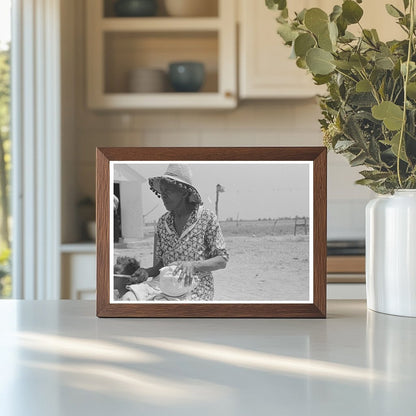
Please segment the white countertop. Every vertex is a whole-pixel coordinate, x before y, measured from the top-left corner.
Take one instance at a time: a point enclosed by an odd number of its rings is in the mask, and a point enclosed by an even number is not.
[[[95,301],[0,301],[0,416],[137,415],[290,415],[412,415],[416,415],[416,319],[391,316],[367,311],[363,301],[329,301],[327,320],[249,319],[99,319],[95,317]]]

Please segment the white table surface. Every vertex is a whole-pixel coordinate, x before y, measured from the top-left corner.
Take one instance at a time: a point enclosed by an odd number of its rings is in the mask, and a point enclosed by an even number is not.
[[[0,416],[97,415],[282,415],[394,415],[403,416],[416,414],[416,319],[385,315],[366,310],[365,302],[359,301],[329,301],[327,320],[231,319],[99,319],[95,317],[95,303],[87,301],[0,301]]]

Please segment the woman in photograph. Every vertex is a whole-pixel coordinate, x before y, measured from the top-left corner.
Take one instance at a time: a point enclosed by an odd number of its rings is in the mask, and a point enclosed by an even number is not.
[[[149,179],[150,189],[162,200],[167,211],[158,221],[155,233],[154,256],[154,266],[149,268],[140,268],[132,275],[140,281],[144,281],[151,277],[156,277],[163,266],[176,265],[173,274],[178,276],[179,281],[184,281],[185,286],[194,286],[190,293],[189,300],[212,301],[214,297],[214,288],[213,271],[225,268],[229,257],[225,245],[219,222],[215,214],[202,206],[202,200],[198,191],[192,184],[192,174],[189,166],[182,164],[170,164],[162,176],[153,177]]]

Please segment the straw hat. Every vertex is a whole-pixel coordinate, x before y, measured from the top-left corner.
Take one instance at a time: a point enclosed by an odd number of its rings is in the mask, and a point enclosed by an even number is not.
[[[202,200],[196,188],[192,184],[192,174],[191,170],[189,166],[184,164],[169,164],[165,173],[161,176],[149,178],[149,182],[150,188],[159,198],[161,194],[160,182],[163,180],[176,185],[191,192],[190,201],[195,203],[202,204]]]

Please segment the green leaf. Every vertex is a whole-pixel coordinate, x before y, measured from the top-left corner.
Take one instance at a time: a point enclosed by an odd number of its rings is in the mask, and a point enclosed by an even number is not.
[[[416,82],[411,82],[407,84],[407,97],[411,99],[416,100]]]
[[[356,36],[352,33],[348,31],[345,31],[344,35],[338,38],[338,41],[344,43],[348,43],[356,39]],[[337,24],[337,28],[339,32],[339,27]]]
[[[305,58],[303,57],[299,57],[296,59],[296,63],[297,67],[301,68],[302,69],[308,69]]]
[[[316,42],[313,36],[309,33],[301,33],[295,40],[294,44],[294,48],[295,52],[298,57],[305,57],[309,49],[313,48],[316,44]]]
[[[364,38],[367,43],[371,44],[371,45],[375,43],[375,40],[373,39],[373,35],[371,31],[367,29],[363,29],[362,33],[363,33]]]
[[[416,131],[416,109],[412,109],[407,113],[407,117],[406,124],[407,130],[409,133],[410,138],[414,141],[416,140],[416,135],[415,137]]]
[[[296,14],[296,18],[299,22],[303,23],[304,21],[305,16],[307,9],[305,8],[303,9],[302,10],[302,11]]]
[[[391,141],[383,140],[381,142],[391,147],[391,150],[396,157],[398,157],[400,140],[400,132],[398,132],[398,133],[394,135]],[[399,158],[405,162],[409,162],[405,149],[405,142],[403,139],[402,145],[400,149],[400,154]]]
[[[386,80],[387,79],[383,78],[379,88],[378,91],[379,94],[383,101],[384,100],[386,99],[385,89],[386,85]]]
[[[372,179],[360,179],[355,181],[355,184],[361,185],[368,186],[372,185],[374,182],[374,180]]]
[[[327,29],[319,34],[318,37],[318,44],[320,48],[325,50],[329,52],[333,52],[334,50],[334,45],[331,39],[329,31],[329,30],[328,26]]]
[[[371,170],[367,171],[364,171],[358,172],[367,179],[377,180],[384,179],[390,176],[392,174],[389,172],[382,172],[375,170]]]
[[[341,93],[338,85],[334,82],[332,82],[328,87],[328,91],[330,95],[333,100],[338,102],[342,101]]]
[[[287,44],[290,44],[290,42],[294,41],[298,35],[298,32],[292,29],[292,27],[288,24],[280,24],[277,31],[278,33]]]
[[[359,22],[363,14],[363,9],[354,1],[350,0],[346,0],[342,5],[342,9],[343,11],[342,15],[349,24],[353,24]]]
[[[394,79],[396,80],[401,77],[401,65],[400,60],[398,60],[395,65],[392,74]]]
[[[347,27],[348,27],[348,23],[342,14],[341,17],[340,15],[336,21],[339,33],[341,37],[345,35]]]
[[[371,31],[373,38],[376,42],[379,42],[380,41],[379,38],[378,34],[376,29],[371,29]]]
[[[361,165],[366,161],[367,157],[367,155],[363,152],[362,151],[359,155],[354,158],[353,157],[350,161],[350,165],[351,167],[355,167]]]
[[[394,6],[390,4],[386,4],[385,7],[388,13],[392,16],[397,18],[402,17],[405,15],[398,9]]]
[[[371,84],[368,80],[364,79],[363,79],[356,84],[356,91],[359,92],[371,92],[372,88],[371,89]]]
[[[370,137],[369,150],[370,155],[373,160],[375,164],[375,165],[379,166],[381,161],[381,157],[380,150],[378,142],[378,140],[373,136]]]
[[[329,52],[319,48],[313,48],[308,51],[306,55],[306,62],[310,71],[315,75],[316,74],[325,75],[330,73],[334,71],[335,65],[332,63],[333,59],[333,55]]]
[[[378,120],[382,120],[387,129],[394,131],[401,129],[403,115],[403,111],[400,106],[397,105],[390,101],[384,101],[379,104],[372,107],[372,116]]]
[[[316,35],[318,35],[326,30],[327,30],[327,25],[329,20],[327,15],[322,9],[318,8],[312,8],[307,10],[305,14],[304,23],[309,30]]]
[[[331,76],[329,75],[323,75],[315,74],[313,77],[313,79],[315,83],[315,85],[321,85],[329,83],[331,80]]]
[[[277,5],[274,0],[265,0],[266,7],[268,7],[270,9],[274,9],[276,6]]]
[[[375,64],[378,68],[386,70],[393,70],[394,68],[395,62],[394,62],[392,57],[389,57],[383,56],[380,54],[376,57],[375,62]]]
[[[283,16],[282,15],[282,14],[276,18],[276,21],[280,24],[288,24],[288,19]]]
[[[334,5],[332,13],[329,16],[331,22],[335,22],[342,14],[342,7],[338,5]]]
[[[287,1],[285,0],[265,0],[265,3],[268,8],[272,10],[281,10],[285,9],[287,5]]]
[[[350,62],[342,60],[333,60],[332,63],[338,68],[342,70],[348,70],[352,69],[352,66]]]
[[[334,151],[338,153],[344,152],[354,145],[354,142],[350,140],[338,140],[334,146]]]
[[[370,108],[377,104],[377,103],[372,93],[366,92],[362,93],[351,93],[348,98],[348,103],[349,105],[363,108],[364,107],[370,107]]]
[[[406,75],[406,62],[402,62],[400,67],[400,71],[403,77],[404,76]],[[413,61],[409,62],[409,73],[411,73],[416,70],[416,65]]]
[[[409,29],[410,27],[410,14],[406,14],[405,16],[398,19],[399,24],[400,24],[404,26]]]
[[[346,121],[344,128],[344,132],[345,136],[356,143],[360,149],[366,148],[366,140],[363,131],[361,127],[362,120],[357,114],[349,117]]]
[[[370,75],[370,81],[371,81],[373,85],[377,85],[382,82],[384,78],[386,75],[386,71],[376,67],[375,66]]]
[[[353,54],[355,55],[352,55],[349,61],[353,67],[359,70],[363,69],[368,63],[366,59],[362,56],[358,54]]]
[[[287,1],[285,0],[278,0],[278,9],[280,10],[284,10],[287,6]]]
[[[405,10],[409,7],[409,0],[403,0],[403,2]]]
[[[337,23],[331,22],[328,24],[329,34],[330,38],[333,45],[336,46],[338,35],[338,28],[336,24]]]

